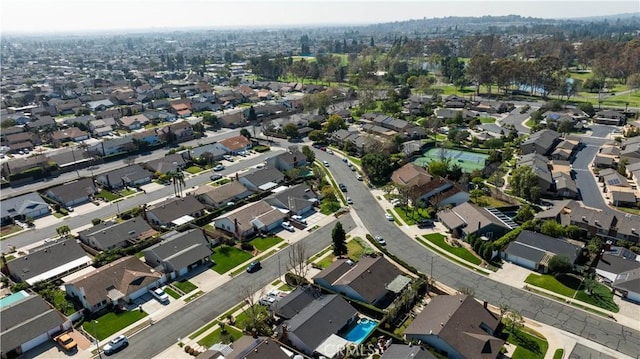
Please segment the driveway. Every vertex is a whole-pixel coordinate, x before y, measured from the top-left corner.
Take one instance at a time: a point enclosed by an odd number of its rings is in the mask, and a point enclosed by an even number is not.
[[[530,129],[522,124],[530,117],[532,112],[538,109],[538,107],[531,106],[529,110],[524,113],[520,113],[521,109],[522,108],[518,107],[513,110],[503,119],[498,121],[499,124],[503,125],[514,125],[518,133],[523,134],[530,134]]]

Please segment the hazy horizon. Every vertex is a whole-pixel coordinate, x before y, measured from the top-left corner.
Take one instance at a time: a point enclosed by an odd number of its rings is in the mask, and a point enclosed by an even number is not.
[[[494,16],[515,15],[551,19],[560,19],[623,14],[628,13],[640,13],[640,4],[637,0],[607,1],[506,1],[482,1],[478,0],[448,1],[417,0],[413,1],[354,1],[340,2],[335,0],[319,1],[306,0],[290,1],[279,0],[265,1],[169,0],[0,0],[0,29],[3,34],[18,34],[93,33],[101,31],[153,31],[198,28],[244,28],[308,26],[360,25],[428,18],[439,18],[453,16]]]

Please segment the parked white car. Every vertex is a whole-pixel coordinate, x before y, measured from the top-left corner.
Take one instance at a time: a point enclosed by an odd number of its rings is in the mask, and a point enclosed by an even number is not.
[[[306,225],[307,223],[306,219],[299,215],[293,215],[292,214],[291,219],[295,221]]]
[[[394,217],[391,214],[387,213],[386,212],[385,217],[388,221],[394,221]]]
[[[109,355],[118,351],[128,346],[128,339],[125,335],[120,335],[108,342],[108,344],[103,347],[103,350],[105,354]]]
[[[164,290],[160,288],[156,288],[156,289],[151,290],[151,293],[159,302],[164,303],[169,303],[169,297],[165,291]]]
[[[282,223],[281,226],[288,231],[293,232],[295,232],[295,228],[292,226],[290,222],[286,221]]]

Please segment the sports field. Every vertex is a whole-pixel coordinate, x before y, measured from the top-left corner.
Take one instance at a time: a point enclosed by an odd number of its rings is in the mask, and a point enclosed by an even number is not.
[[[489,155],[471,152],[452,149],[436,148],[431,148],[423,154],[423,156],[415,160],[414,163],[420,166],[428,166],[429,162],[434,160],[439,161],[446,158],[450,159],[451,165],[456,164],[460,166],[464,172],[471,172],[477,169],[484,169],[486,161]]]

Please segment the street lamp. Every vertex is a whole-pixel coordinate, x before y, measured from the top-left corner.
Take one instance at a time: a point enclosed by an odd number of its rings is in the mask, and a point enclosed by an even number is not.
[[[93,320],[94,334],[95,340],[96,338],[96,346],[98,353],[100,359],[102,359],[101,353],[100,351],[99,340],[97,334],[96,325],[98,322],[97,320]]]

